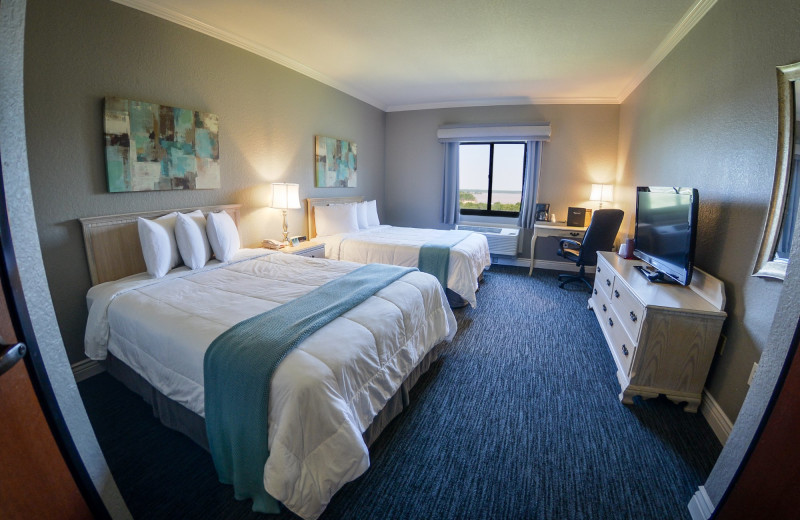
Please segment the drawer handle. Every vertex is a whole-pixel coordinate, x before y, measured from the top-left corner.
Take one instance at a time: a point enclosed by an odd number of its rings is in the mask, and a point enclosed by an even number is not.
[[[607,310],[607,308],[605,304],[604,305],[603,303],[602,308],[605,313]]]
[[[571,236],[575,237],[579,235],[579,233],[575,232],[570,232],[570,236]]]
[[[618,298],[620,297],[620,295],[618,291],[616,289],[614,292],[615,297]]]
[[[595,288],[594,287],[593,292],[596,296],[598,293],[597,294],[597,289]]]
[[[606,279],[606,282],[607,286],[611,286],[611,283],[609,279]]]
[[[625,345],[623,343],[622,347],[622,351],[625,356],[628,356],[629,354],[629,352]]]
[[[630,319],[635,323],[637,320],[637,316],[632,310],[630,313]]]
[[[609,324],[612,328],[614,324],[611,318],[609,318],[608,321]]]

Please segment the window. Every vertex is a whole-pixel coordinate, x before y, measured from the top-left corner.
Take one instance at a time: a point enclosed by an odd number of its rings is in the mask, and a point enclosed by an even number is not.
[[[520,211],[526,148],[524,143],[514,142],[490,142],[486,143],[463,143],[459,145],[459,196],[460,214],[465,215],[479,215],[517,217]]]

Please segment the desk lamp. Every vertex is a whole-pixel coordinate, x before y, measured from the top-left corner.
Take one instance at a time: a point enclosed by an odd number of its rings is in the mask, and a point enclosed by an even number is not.
[[[599,208],[602,209],[604,202],[609,202],[613,201],[613,185],[609,184],[592,184],[590,196],[590,201],[599,201],[600,203]]]

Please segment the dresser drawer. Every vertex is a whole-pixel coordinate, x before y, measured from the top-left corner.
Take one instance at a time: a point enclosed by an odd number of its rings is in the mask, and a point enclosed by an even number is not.
[[[594,289],[601,290],[605,293],[606,296],[610,301],[615,277],[613,271],[599,256],[595,274]]]
[[[621,323],[632,339],[638,343],[639,335],[644,318],[645,308],[622,281],[617,279],[613,285],[612,293],[609,298],[612,306],[619,317]]]
[[[611,340],[611,346],[614,351],[616,357],[619,362],[626,377],[629,376],[630,370],[636,347],[635,343],[631,340],[626,331],[622,325],[623,320],[619,319],[613,307],[609,309],[608,316],[605,317],[604,326]]]
[[[591,301],[592,307],[595,311],[601,323],[606,324],[607,322],[607,318],[609,314],[611,306],[605,292],[596,288],[594,288],[592,292]]]
[[[324,246],[308,249],[294,254],[298,256],[302,256],[314,258],[325,258],[325,250]]]

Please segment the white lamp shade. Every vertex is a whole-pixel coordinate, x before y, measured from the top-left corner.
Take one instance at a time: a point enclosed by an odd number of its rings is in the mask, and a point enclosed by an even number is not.
[[[272,202],[271,207],[279,209],[300,209],[301,207],[299,199],[299,184],[291,183],[272,183]]]
[[[590,200],[593,201],[609,202],[613,201],[613,185],[609,184],[592,184],[590,196]]]

